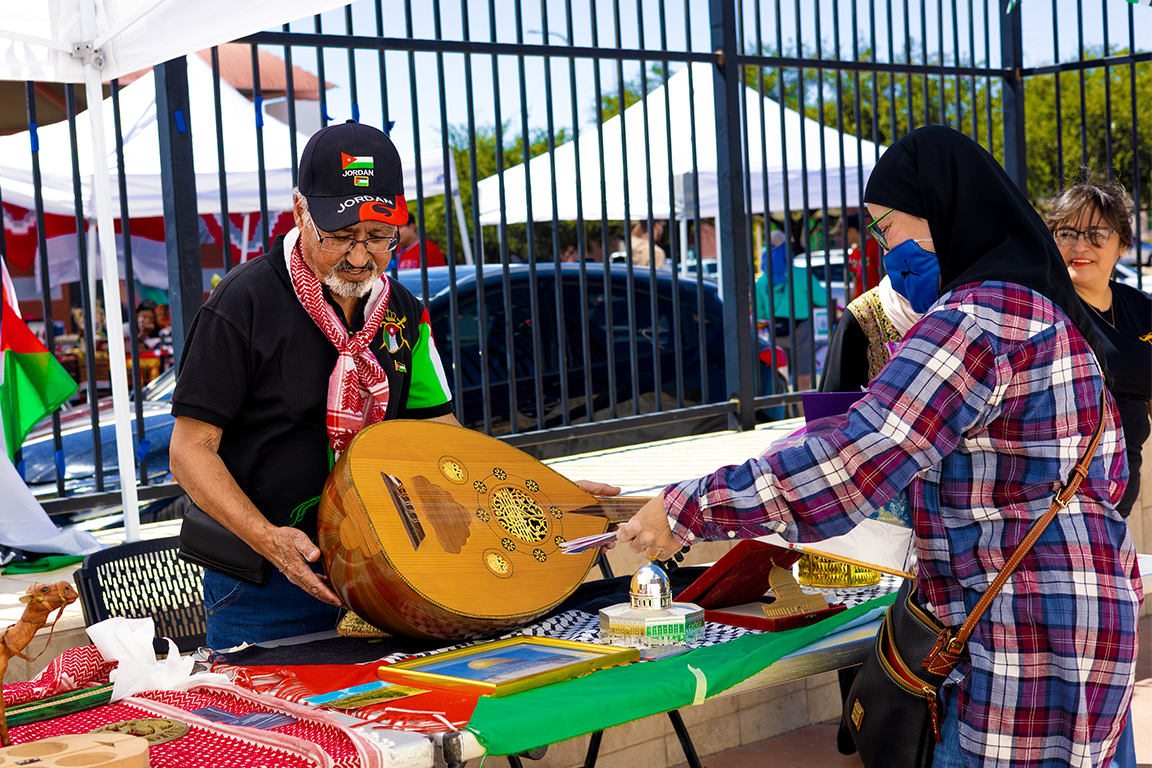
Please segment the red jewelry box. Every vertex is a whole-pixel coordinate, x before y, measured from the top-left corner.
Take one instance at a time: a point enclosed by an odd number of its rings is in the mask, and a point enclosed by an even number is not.
[[[766,596],[769,591],[769,574],[773,566],[789,569],[800,559],[802,553],[753,540],[744,540],[739,543],[675,598],[677,602],[695,603],[705,609],[705,620],[762,631],[779,631],[810,625],[846,609],[843,604],[831,604],[828,608],[802,614],[778,618],[766,618],[762,608],[771,605],[775,598]]]

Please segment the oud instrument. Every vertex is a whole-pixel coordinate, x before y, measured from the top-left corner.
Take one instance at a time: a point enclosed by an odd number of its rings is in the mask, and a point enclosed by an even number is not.
[[[530,622],[551,610],[581,585],[599,551],[563,555],[560,548],[566,541],[606,531],[610,523],[627,519],[650,499],[637,497],[596,497],[522,451],[480,433],[452,425],[429,421],[389,420],[362,429],[337,461],[326,483],[319,507],[319,544],[333,588],[360,617],[386,632],[424,639],[467,639],[491,635]]]

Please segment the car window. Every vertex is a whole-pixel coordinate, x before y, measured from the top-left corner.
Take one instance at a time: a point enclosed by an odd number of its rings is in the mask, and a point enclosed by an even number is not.
[[[536,346],[531,307],[531,295],[525,280],[513,281],[521,286],[513,288],[511,295],[512,321],[507,323],[502,283],[489,286],[486,295],[486,310],[482,321],[473,290],[459,291],[455,335],[448,317],[449,302],[444,300],[431,318],[433,333],[446,366],[451,366],[453,343],[459,341],[460,357],[465,386],[480,386],[482,380],[481,365],[481,331],[486,336],[490,382],[506,381],[508,377],[509,331],[511,335],[514,371],[517,378],[534,377],[538,366],[543,374],[554,373],[558,368],[559,356],[555,339],[554,302],[546,281],[541,281],[538,295],[539,311],[536,321],[540,327],[539,350]]]
[[[613,344],[628,344],[634,335],[638,340],[657,341],[662,349],[670,343],[672,326],[671,303],[667,301],[658,302],[657,317],[653,323],[651,308],[651,294],[646,291],[635,291],[634,316],[630,317],[626,281],[613,281],[613,293],[609,301],[602,289],[588,291],[590,336],[606,348],[609,337]]]

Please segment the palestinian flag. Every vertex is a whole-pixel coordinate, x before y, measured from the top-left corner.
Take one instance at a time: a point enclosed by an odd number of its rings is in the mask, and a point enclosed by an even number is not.
[[[354,156],[341,152],[342,170],[356,170],[361,169],[370,170],[374,168],[374,160],[373,156]]]
[[[77,391],[77,384],[20,317],[15,293],[5,264],[0,260],[3,280],[2,314],[0,318],[0,415],[8,458],[12,461],[28,433],[44,417],[56,409]]]

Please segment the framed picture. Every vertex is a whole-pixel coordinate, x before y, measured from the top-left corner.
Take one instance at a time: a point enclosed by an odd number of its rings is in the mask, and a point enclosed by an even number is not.
[[[378,674],[382,680],[409,686],[452,690],[498,697],[580,676],[598,669],[629,663],[639,659],[639,651],[635,649],[536,637],[517,637],[379,667]]]

